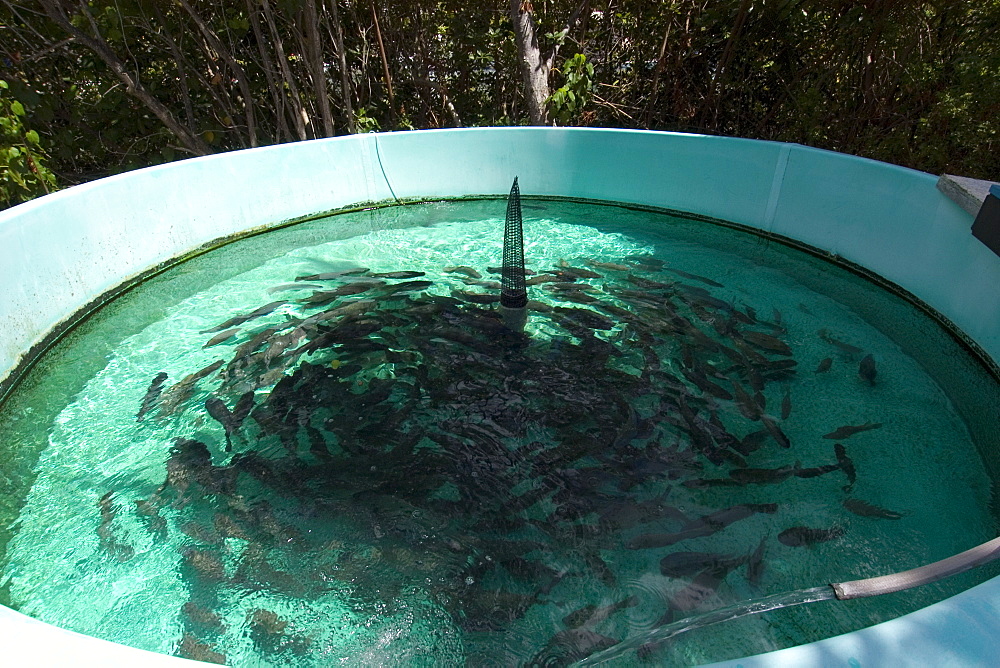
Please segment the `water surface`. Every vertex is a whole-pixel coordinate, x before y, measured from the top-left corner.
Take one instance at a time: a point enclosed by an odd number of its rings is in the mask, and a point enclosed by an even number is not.
[[[417,205],[331,216],[241,241],[185,263],[143,284],[89,320],[39,366],[3,408],[6,534],[5,589],[10,605],[46,622],[146,649],[235,665],[566,664],[618,642],[737,601],[902,570],[951,555],[995,537],[990,471],[996,383],[934,322],[905,302],[838,268],[787,247],[710,223],[609,206],[525,201],[525,232],[531,314],[524,335],[507,331],[493,312],[505,206],[501,200]],[[987,568],[917,590],[871,600],[817,603],[717,625],[615,660],[684,665],[749,655],[867,626],[939,600],[994,574]]]

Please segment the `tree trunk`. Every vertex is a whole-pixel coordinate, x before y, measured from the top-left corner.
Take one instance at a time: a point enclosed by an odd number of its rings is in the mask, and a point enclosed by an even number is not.
[[[261,60],[260,65],[265,75],[274,107],[275,124],[279,142],[290,140],[292,135],[286,116],[285,94],[279,87],[272,57],[267,47],[260,21],[259,13],[256,7],[252,4],[252,0],[246,0],[247,11]]]
[[[511,0],[510,13],[518,48],[519,62],[528,109],[530,124],[535,125],[548,125],[548,112],[546,102],[550,95],[548,77],[552,62],[552,56],[543,57],[538,42],[535,24],[531,12],[530,3],[519,0]]]
[[[373,21],[383,67],[383,74],[386,85],[389,108],[389,116],[390,122],[394,125],[396,112],[394,95],[388,60],[383,40],[375,4],[375,0],[371,0],[371,6]]]
[[[314,0],[308,0],[305,4],[306,34],[309,50],[309,67],[316,97],[320,116],[322,120],[324,136],[331,137],[335,134],[326,83],[326,75],[323,60],[322,47],[318,22],[319,20]]]
[[[347,67],[346,52],[344,41],[342,24],[336,0],[330,0],[329,6],[333,25],[334,36],[341,78],[342,97],[347,121],[348,132],[353,134],[357,131],[352,99],[352,90]]]
[[[297,85],[288,65],[287,56],[270,7],[268,0],[262,0],[263,13],[274,43],[275,55],[283,79],[283,83],[288,86],[289,96],[293,106],[293,111],[292,115],[297,135],[301,141],[307,139],[305,124],[308,118],[303,108]]]
[[[257,147],[258,143],[254,107],[254,101],[250,93],[247,74],[237,60],[221,42],[217,36],[194,9],[187,0],[176,0],[193,20],[212,48],[232,69],[243,98],[250,147]]]

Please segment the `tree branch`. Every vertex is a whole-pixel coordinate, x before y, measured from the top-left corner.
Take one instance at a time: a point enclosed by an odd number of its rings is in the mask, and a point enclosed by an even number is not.
[[[145,105],[178,139],[186,150],[196,155],[207,155],[213,152],[210,146],[199,137],[180,124],[167,107],[150,93],[135,76],[129,72],[122,61],[99,34],[95,37],[86,34],[73,25],[57,0],[39,0],[47,15],[62,29],[101,58],[114,74],[125,86],[127,92]],[[92,21],[85,4],[82,9]]]

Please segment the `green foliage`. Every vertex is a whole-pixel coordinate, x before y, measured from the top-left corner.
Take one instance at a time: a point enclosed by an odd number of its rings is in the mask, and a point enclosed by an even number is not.
[[[587,59],[584,54],[578,53],[565,61],[562,68],[562,72],[565,82],[562,86],[552,93],[548,99],[547,104],[552,115],[565,125],[578,117],[591,97],[593,89],[594,67]]]
[[[355,127],[357,133],[365,133],[376,132],[379,128],[379,124],[377,119],[369,116],[367,110],[363,107],[359,107],[355,113]]]
[[[26,112],[23,103],[12,97],[7,81],[0,79],[0,208],[4,208],[52,191],[57,187],[54,175],[44,164],[39,134],[36,130],[25,128]]]
[[[36,0],[0,1],[0,78],[10,83],[2,117],[23,127],[15,144],[4,129],[5,152],[16,146],[20,180],[42,190],[53,182],[24,169],[22,152],[29,150],[69,183],[192,155],[191,136],[210,150],[223,151],[322,136],[330,125],[321,117],[320,96],[329,100],[334,134],[454,126],[520,125],[529,122],[519,56],[507,3],[469,3],[462,0],[375,0],[361,4],[344,0],[184,0],[89,0],[84,3],[53,3],[83,35],[102,41],[151,98],[161,103],[189,136],[186,144],[94,49],[52,20]],[[1000,28],[1000,0],[959,3],[912,0],[859,3],[812,0],[592,3],[578,15],[579,0],[533,2],[540,51],[558,68],[551,70],[548,110],[557,123],[691,131],[794,142],[876,158],[935,173],[948,172],[996,180],[1000,176],[1000,50],[994,47]],[[321,77],[311,68],[309,18],[317,16]],[[343,34],[344,72],[336,35]]]

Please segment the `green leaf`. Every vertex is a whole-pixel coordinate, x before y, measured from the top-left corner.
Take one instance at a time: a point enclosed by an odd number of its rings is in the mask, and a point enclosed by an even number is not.
[[[25,135],[28,142],[32,144],[39,145],[39,137],[38,133],[34,130],[29,130]]]
[[[23,106],[19,101],[16,100],[11,103],[11,111],[17,116],[23,116],[25,113]]]
[[[10,87],[9,86],[5,80],[0,79],[0,89],[7,89]]]

